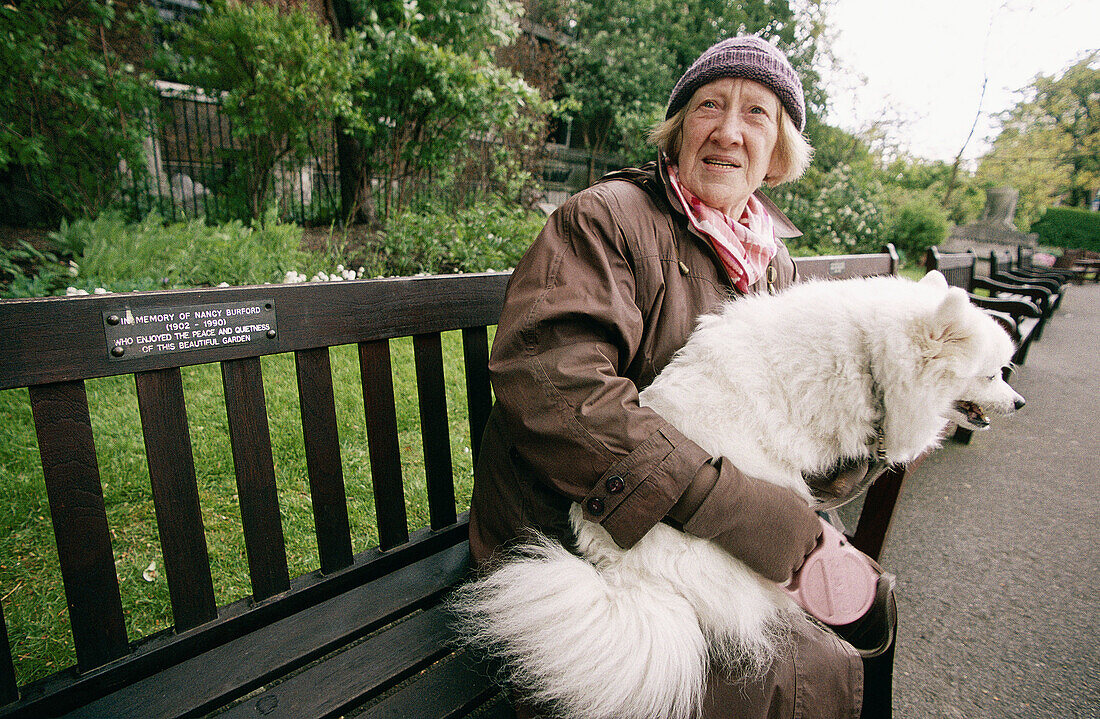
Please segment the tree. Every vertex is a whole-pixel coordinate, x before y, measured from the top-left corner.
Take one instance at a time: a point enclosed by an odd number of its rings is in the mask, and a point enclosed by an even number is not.
[[[492,51],[518,36],[518,7],[505,0],[408,0],[358,4],[356,32],[347,34],[350,42],[354,36],[357,66],[353,92],[357,121],[348,125],[361,149],[362,178],[376,180],[383,217],[399,212],[430,182],[433,196],[442,196],[444,188],[461,191],[456,185],[474,175],[475,183],[513,192],[528,178],[518,158],[541,147],[546,118],[551,107],[525,82],[493,62]]]
[[[302,10],[281,10],[262,3],[246,4],[233,0],[218,0],[198,23],[184,27],[175,46],[183,59],[180,74],[182,80],[221,98],[221,107],[231,123],[235,147],[227,151],[232,169],[231,184],[237,186],[245,202],[245,217],[263,219],[277,165],[287,160],[305,161],[316,152],[312,138],[319,128],[329,126],[337,116],[352,114],[350,87],[353,66],[351,54],[323,28],[312,14]]]
[[[649,128],[663,117],[668,98],[677,79],[706,48],[722,39],[739,34],[758,34],[778,42],[789,54],[810,90],[809,99],[816,100],[812,34],[805,34],[802,45],[796,45],[797,20],[786,0],[734,2],[730,0],[577,0],[575,7],[575,43],[569,48],[563,75],[564,94],[577,106],[575,127],[581,132],[588,148],[595,153],[608,152],[620,154],[629,162],[649,159],[644,140]]]
[[[1021,192],[1020,204],[1034,219],[1037,211],[1057,197],[1072,206],[1086,207],[1100,184],[1100,51],[1092,51],[1064,71],[1060,77],[1039,75],[1023,91],[1024,99],[1001,116],[1001,129],[990,153],[982,159],[978,174],[988,180],[1012,184]]]
[[[14,212],[11,199],[0,198],[3,214],[34,215],[54,222],[59,217],[95,216],[117,199],[124,183],[118,165],[122,159],[132,168],[142,168],[141,143],[145,133],[144,112],[155,104],[152,80],[119,52],[114,43],[121,34],[148,35],[149,15],[142,13],[120,13],[111,0],[43,0],[32,3],[3,3],[0,8],[0,64],[8,80],[0,84],[0,185],[23,187],[47,208],[42,212]]]

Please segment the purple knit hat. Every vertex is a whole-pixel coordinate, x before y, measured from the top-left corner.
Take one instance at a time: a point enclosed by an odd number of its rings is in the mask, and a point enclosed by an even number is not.
[[[805,127],[805,104],[802,84],[786,56],[771,44],[756,36],[741,36],[724,40],[712,46],[699,57],[677,82],[671,94],[666,115],[666,120],[686,104],[697,89],[715,80],[726,77],[743,78],[761,83],[774,92],[788,112],[800,132]]]

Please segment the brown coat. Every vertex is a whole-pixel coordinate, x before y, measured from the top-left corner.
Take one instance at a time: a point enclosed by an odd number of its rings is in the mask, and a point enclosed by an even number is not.
[[[679,204],[669,190],[664,166],[651,165],[611,174],[592,187],[570,198],[552,217],[512,275],[491,355],[490,372],[497,399],[482,443],[471,506],[470,541],[475,562],[484,563],[502,546],[521,540],[529,527],[565,540],[569,535],[566,513],[571,502],[580,502],[588,519],[600,522],[620,546],[629,547],[663,519],[710,456],[650,409],[639,406],[638,396],[686,341],[698,317],[737,293],[709,242],[693,233]],[[863,675],[858,657],[848,646],[807,625],[797,630],[793,657],[807,660],[775,668],[751,703],[760,713],[738,713],[738,717],[833,717],[857,715]],[[794,265],[783,245],[754,291],[784,288],[797,279]],[[798,236],[798,230],[768,201],[779,237]],[[734,689],[741,701],[757,692]],[[724,461],[722,471],[738,472],[732,463]],[[844,711],[815,712],[829,704]],[[821,690],[837,701],[823,702]]]

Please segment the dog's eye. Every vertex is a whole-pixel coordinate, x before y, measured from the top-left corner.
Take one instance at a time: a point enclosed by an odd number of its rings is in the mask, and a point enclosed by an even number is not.
[[[992,382],[997,380],[997,376],[996,375],[992,375],[985,378],[989,381]]]

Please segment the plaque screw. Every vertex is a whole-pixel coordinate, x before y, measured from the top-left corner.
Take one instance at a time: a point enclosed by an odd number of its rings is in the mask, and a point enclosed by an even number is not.
[[[122,357],[125,352],[125,348],[121,346],[114,346],[111,350],[111,354],[116,357]]]
[[[109,315],[106,320],[109,325],[117,325],[121,322],[119,316],[115,315]]]
[[[272,339],[276,338],[276,331],[273,329],[269,329],[266,333],[267,338]]]

